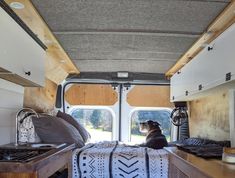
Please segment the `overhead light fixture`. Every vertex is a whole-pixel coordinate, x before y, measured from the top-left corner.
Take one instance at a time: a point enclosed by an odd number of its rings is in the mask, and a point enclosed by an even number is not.
[[[26,8],[25,7],[25,5],[19,2],[11,2],[10,5],[11,8],[18,9],[18,10]]]
[[[128,78],[129,75],[128,72],[117,72],[117,77],[120,78]]]

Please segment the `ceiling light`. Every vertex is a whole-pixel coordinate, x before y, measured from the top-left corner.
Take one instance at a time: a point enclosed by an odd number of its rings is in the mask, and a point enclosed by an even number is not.
[[[128,78],[129,75],[128,72],[117,72],[117,77],[120,78]]]
[[[10,5],[11,8],[17,9],[21,10],[19,9],[24,9],[25,8],[24,4],[23,4],[19,2],[11,2]]]

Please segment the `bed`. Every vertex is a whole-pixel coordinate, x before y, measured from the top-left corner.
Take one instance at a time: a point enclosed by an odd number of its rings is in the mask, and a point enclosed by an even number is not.
[[[106,141],[104,142],[94,143],[90,143],[83,147],[84,148],[74,150],[72,159],[73,173],[73,178],[114,178],[118,177],[131,178],[168,178],[168,153],[163,149],[156,150],[144,147],[135,146],[127,145],[120,143],[116,141]]]

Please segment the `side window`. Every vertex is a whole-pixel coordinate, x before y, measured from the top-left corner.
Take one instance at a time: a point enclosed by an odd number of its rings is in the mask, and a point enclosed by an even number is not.
[[[139,129],[139,123],[142,122],[149,120],[156,121],[161,124],[162,133],[166,136],[167,140],[170,141],[171,131],[170,113],[171,113],[170,109],[166,109],[144,110],[142,109],[140,110],[136,109],[138,110],[134,111],[131,117],[131,142],[136,143],[142,143],[145,141],[146,135],[146,134],[140,132]]]
[[[98,109],[92,108],[93,109],[88,108],[84,108],[77,106],[79,107],[74,107],[68,112],[77,120],[87,129],[91,136],[91,142],[96,142],[103,141],[107,140],[108,141],[112,140],[112,124],[113,116],[110,110],[106,109],[96,108]]]

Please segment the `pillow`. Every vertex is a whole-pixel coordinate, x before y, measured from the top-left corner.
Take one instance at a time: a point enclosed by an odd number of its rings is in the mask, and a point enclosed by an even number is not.
[[[43,115],[38,118],[36,117],[32,117],[33,125],[34,123],[35,130],[38,135],[44,143],[75,143],[77,147],[81,148],[82,147],[84,146],[84,143],[82,138],[80,134],[77,130],[77,129],[67,122],[60,118],[54,116],[46,115],[48,116]]]
[[[90,139],[90,135],[88,131],[75,119],[70,115],[60,111],[58,111],[57,116],[58,117],[59,117],[63,119],[72,125],[78,130],[82,137],[85,143]]]

